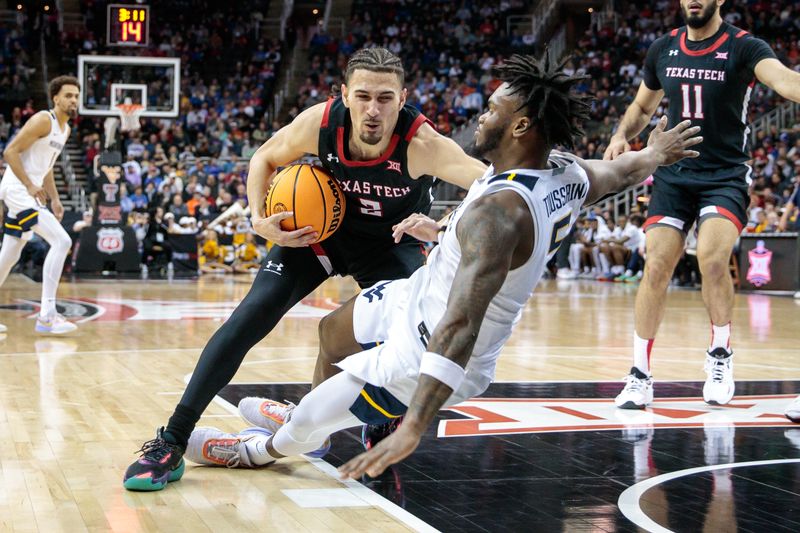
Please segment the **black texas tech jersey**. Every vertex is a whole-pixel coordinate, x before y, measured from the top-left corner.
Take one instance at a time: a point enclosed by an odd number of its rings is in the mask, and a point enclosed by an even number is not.
[[[723,22],[716,34],[702,41],[689,41],[686,26],[674,30],[656,40],[649,49],[645,60],[644,83],[651,90],[663,89],[669,100],[668,129],[687,119],[691,119],[693,125],[701,126],[702,143],[696,147],[700,154],[698,158],[683,160],[676,165],[691,171],[712,171],[741,166],[749,159],[747,115],[749,101],[755,82],[754,67],[763,59],[776,57],[774,53],[766,43],[745,31]]]
[[[427,214],[432,203],[431,187],[433,179],[427,175],[413,180],[408,172],[407,148],[421,125],[431,122],[416,109],[408,105],[402,108],[388,148],[381,157],[370,161],[355,161],[349,159],[348,141],[351,127],[349,113],[340,97],[328,101],[320,128],[318,156],[322,164],[338,181],[346,197],[346,209],[343,225],[333,237],[341,240],[346,233],[350,238],[363,239],[375,239],[381,242],[393,243],[391,227],[416,212]]]

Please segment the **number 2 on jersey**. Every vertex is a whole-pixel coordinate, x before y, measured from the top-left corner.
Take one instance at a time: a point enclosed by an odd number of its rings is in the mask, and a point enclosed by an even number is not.
[[[702,85],[681,84],[682,98],[682,107],[681,118],[686,119],[692,119],[690,118],[700,119],[704,119],[702,100]],[[692,113],[691,106],[691,93],[694,92],[695,107],[694,114]]]
[[[383,216],[383,211],[381,203],[377,201],[360,198],[359,199],[362,205],[360,209],[361,213],[374,216],[381,217]]]

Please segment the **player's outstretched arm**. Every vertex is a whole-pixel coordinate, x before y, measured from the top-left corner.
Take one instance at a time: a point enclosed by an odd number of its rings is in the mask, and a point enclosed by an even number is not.
[[[626,111],[618,126],[617,130],[611,138],[604,154],[604,160],[612,160],[624,153],[630,151],[629,140],[635,137],[644,130],[664,95],[664,90],[655,90],[648,88],[646,84],[642,81],[635,98]]]
[[[492,299],[500,289],[509,271],[527,261],[533,248],[534,233],[532,217],[523,199],[514,191],[502,191],[476,201],[465,213],[456,228],[462,254],[450,292],[446,312],[432,334],[421,364],[419,382],[402,424],[396,431],[369,451],[354,458],[339,469],[341,476],[355,479],[366,473],[374,478],[389,466],[402,460],[415,450],[425,430],[430,424],[439,410],[464,378],[466,365],[473,351],[485,313]]]
[[[3,152],[3,157],[12,170],[14,174],[26,188],[29,194],[38,200],[43,206],[46,202],[47,195],[44,189],[33,184],[24,169],[20,155],[31,146],[34,142],[50,133],[51,124],[47,112],[42,111],[34,115],[20,130]]]
[[[305,246],[316,240],[316,234],[311,226],[288,232],[281,230],[279,221],[292,215],[288,212],[280,213],[269,217],[265,217],[265,202],[270,183],[277,168],[295,161],[307,153],[316,154],[318,150],[319,130],[326,103],[320,103],[300,113],[295,120],[278,131],[259,148],[250,160],[247,181],[247,192],[254,230],[264,238],[279,245],[293,247]]]
[[[775,58],[767,58],[758,62],[754,70],[757,79],[784,97],[795,102],[800,102],[800,73],[794,71],[788,68]]]
[[[486,165],[480,161],[467,155],[464,151],[455,141],[436,132],[427,122],[421,126],[410,143],[407,155],[410,175],[415,178],[425,175],[435,176],[449,183],[468,189],[476,179],[480,178],[486,170]]]
[[[590,188],[586,203],[590,204],[598,201],[608,194],[619,192],[642,181],[653,173],[658,166],[669,165],[688,157],[697,157],[699,153],[689,148],[702,142],[702,137],[697,136],[700,130],[699,126],[691,127],[691,120],[684,121],[666,132],[667,117],[663,115],[658,124],[650,134],[647,147],[641,151],[624,153],[612,161],[598,160],[584,160],[576,158],[577,162],[586,170],[590,181]]]

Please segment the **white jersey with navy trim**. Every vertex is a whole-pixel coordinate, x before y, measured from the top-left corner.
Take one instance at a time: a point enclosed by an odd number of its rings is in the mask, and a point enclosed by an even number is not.
[[[41,188],[45,177],[53,167],[57,158],[62,151],[67,141],[69,133],[69,128],[66,124],[62,131],[60,127],[54,111],[40,111],[47,114],[51,122],[51,126],[49,134],[33,142],[30,147],[21,153],[22,166],[31,182]],[[2,180],[5,187],[12,186],[25,190],[24,186],[14,173],[9,165],[7,167]]]
[[[472,185],[465,199],[452,215],[440,244],[431,253],[426,266],[416,272],[411,278],[411,294],[409,305],[418,307],[418,313],[409,314],[422,316],[431,333],[444,314],[453,280],[461,257],[461,251],[456,232],[457,226],[468,207],[479,198],[505,190],[514,191],[524,199],[534,219],[535,244],[528,262],[511,271],[488,307],[468,369],[493,380],[496,360],[502,346],[508,339],[514,326],[519,320],[523,309],[544,272],[547,264],[571,229],[588,194],[589,183],[586,171],[572,160],[556,155],[550,158],[551,170],[514,169],[495,176],[491,166],[486,174]]]

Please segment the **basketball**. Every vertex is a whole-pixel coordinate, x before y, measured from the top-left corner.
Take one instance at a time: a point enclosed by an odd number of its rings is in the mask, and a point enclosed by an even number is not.
[[[345,209],[345,197],[335,179],[322,168],[306,164],[295,164],[282,169],[274,178],[266,200],[267,217],[287,210],[293,212],[293,216],[281,221],[281,226],[286,232],[307,226],[313,227],[320,237],[314,242],[320,242],[331,236],[341,224]]]

